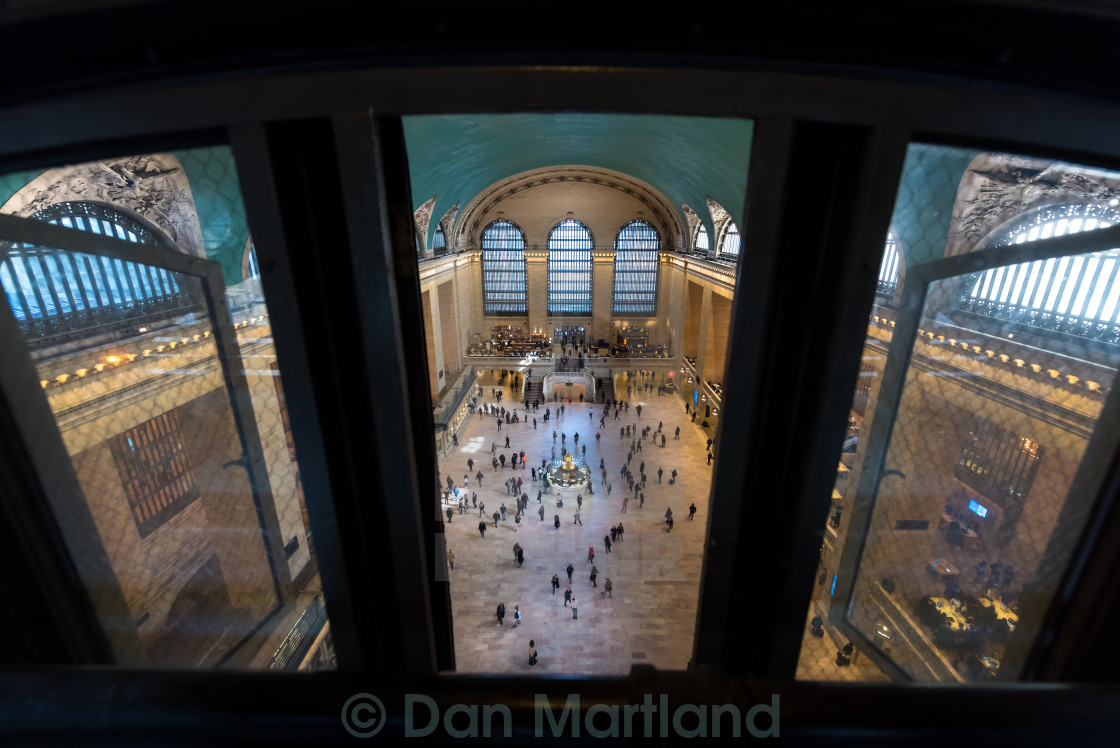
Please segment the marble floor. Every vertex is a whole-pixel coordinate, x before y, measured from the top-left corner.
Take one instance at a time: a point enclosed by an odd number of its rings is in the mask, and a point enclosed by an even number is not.
[[[457,671],[476,673],[626,674],[634,663],[648,663],[664,669],[685,669],[692,652],[712,469],[706,461],[708,433],[684,414],[684,400],[678,395],[657,396],[655,379],[653,392],[630,396],[630,411],[607,419],[598,444],[595,439],[603,406],[575,402],[546,424],[542,419],[549,402],[530,415],[529,421],[496,429],[494,418],[473,416],[459,434],[459,447],[441,459],[440,471],[461,486],[469,457],[475,460],[469,487],[486,506],[487,531],[480,537],[478,508],[465,515],[454,514],[446,536],[456,562],[450,573]],[[595,481],[593,496],[585,492],[580,526],[573,523],[576,503],[568,499],[557,509],[554,495],[543,497],[546,521],[539,520],[537,494],[541,484],[531,482],[529,468],[552,456],[552,429],[557,430],[556,451],[559,456],[564,432],[572,450],[577,431]],[[620,512],[626,484],[620,473],[633,440],[619,438],[619,426],[657,427],[660,420],[667,438],[665,448],[646,440],[630,462],[636,478],[643,460],[647,477],[644,508],[632,500],[624,514]],[[515,471],[531,501],[519,527],[514,521],[515,497],[506,495],[504,482],[516,473],[508,467],[491,470],[491,444],[497,442],[497,452],[526,451],[527,469]],[[571,588],[578,603],[578,620],[564,603],[567,564],[574,566]],[[625,525],[624,539],[606,553],[604,538],[619,521]],[[589,579],[588,547],[595,547],[594,563],[600,573],[595,587]],[[494,402],[488,372],[479,380],[484,392],[483,402]],[[536,642],[540,662],[530,669],[527,655],[530,639]],[[504,502],[511,509],[495,529],[491,515]],[[626,397],[627,378],[617,373],[614,384],[620,400]],[[525,566],[518,568],[512,549],[516,542],[525,550]],[[612,490],[609,499],[597,465],[602,458]],[[496,607],[502,601],[507,609],[504,625],[497,624]],[[664,519],[666,508],[673,508],[674,528],[668,533]],[[518,406],[507,386],[502,404],[511,409]],[[513,622],[514,606],[519,606],[524,620],[518,627]],[[606,578],[613,582],[613,597],[602,596]],[[553,595],[551,577],[560,575],[561,589]],[[688,521],[689,502],[697,504],[695,520]],[[475,485],[474,475],[480,468],[484,475],[481,487]],[[671,470],[679,471],[675,485],[668,485]],[[562,526],[556,529],[552,518],[559,513]],[[663,482],[658,483],[657,468],[664,468]],[[681,426],[680,440],[673,439],[676,426]],[[635,406],[643,405],[640,419]]]

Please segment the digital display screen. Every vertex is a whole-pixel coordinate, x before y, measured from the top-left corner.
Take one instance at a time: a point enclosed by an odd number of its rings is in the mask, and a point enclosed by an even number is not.
[[[981,517],[986,517],[988,510],[987,508],[981,505],[975,500],[969,500],[969,509]]]
[[[694,390],[692,399],[694,403],[698,403],[699,394],[699,390]]]
[[[838,575],[834,574],[832,580],[830,591],[830,596],[834,596],[837,585]]]

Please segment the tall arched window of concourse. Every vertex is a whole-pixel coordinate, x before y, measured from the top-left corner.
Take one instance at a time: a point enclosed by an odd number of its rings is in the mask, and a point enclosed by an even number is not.
[[[741,238],[737,226],[733,221],[729,221],[726,229],[721,240],[718,252],[718,257],[731,261],[738,261],[740,254]]]
[[[444,254],[446,251],[446,242],[444,232],[441,226],[436,227],[433,237],[433,245],[432,243],[433,252],[437,254]]]
[[[572,219],[568,219],[556,225],[550,232],[547,243],[548,253],[548,314],[553,315],[590,315],[592,308],[592,249],[594,245],[591,232],[582,222]]]
[[[527,289],[524,233],[512,221],[500,219],[488,224],[481,236],[483,307],[484,314],[495,315],[527,315]]]
[[[618,315],[652,315],[656,313],[659,261],[661,239],[655,228],[647,222],[639,219],[630,222],[619,231],[615,241],[615,252],[612,312]]]
[[[141,319],[148,314],[176,309],[190,303],[172,272],[131,262],[16,243],[6,243],[0,249],[0,282],[16,320],[33,325],[38,336],[47,337],[84,328]],[[137,243],[161,246],[177,252],[175,245],[138,220],[110,206],[98,203],[68,202],[52,205],[31,216],[60,226]]]
[[[1120,248],[1104,252],[1042,260],[988,270],[970,277],[963,310],[1064,333],[1070,333],[1120,343]],[[1005,246],[1108,227],[1120,221],[1120,212],[1107,205],[1079,205],[1048,206],[1013,224],[985,246]]]

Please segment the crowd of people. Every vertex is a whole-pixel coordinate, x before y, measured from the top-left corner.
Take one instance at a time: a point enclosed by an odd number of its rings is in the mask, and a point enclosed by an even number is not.
[[[531,513],[539,518],[532,524],[556,533],[567,523],[580,532],[585,492],[589,498],[595,493],[594,478],[578,491],[565,509],[563,498],[556,496],[556,510],[546,510],[544,498],[550,491],[547,470],[550,457],[530,454],[541,447],[542,440],[535,439],[524,430],[531,422],[534,429],[541,406],[540,400],[528,401],[524,413],[502,407],[501,388],[491,388],[491,401],[481,402],[485,389],[479,385],[473,405],[480,417],[494,418],[495,432],[505,445],[499,448],[498,439],[491,441],[490,475],[474,472],[477,452],[464,455],[457,451],[450,460],[465,458],[466,468],[459,483],[448,473],[444,493],[447,521],[451,523],[457,509],[460,516],[478,510],[480,539],[485,539],[487,529],[498,529],[504,521],[515,531],[521,530]],[[620,424],[620,440],[629,440],[626,457],[619,466],[618,474],[625,487],[615,501],[620,513],[626,513],[634,501],[640,511],[644,506],[650,477],[642,447],[667,448],[667,428],[663,421],[641,424],[643,405],[613,398],[600,403],[586,403],[579,412],[587,412],[592,429],[599,420],[593,447],[599,454],[599,481],[607,499],[612,496],[613,486],[601,445],[607,419],[617,422],[630,418],[631,409],[638,420]],[[562,430],[570,408],[576,405],[574,399],[558,400],[552,408],[546,402],[542,419],[555,424],[552,443],[559,438],[561,451],[558,459],[555,446],[551,446],[551,459],[558,463],[568,451],[569,432]],[[594,561],[595,545],[588,548],[588,585],[600,592],[600,599],[613,599],[614,581],[608,575],[599,585],[600,572]],[[575,567],[570,562],[565,569],[567,583],[563,595],[563,606],[572,608],[572,619],[578,619],[578,602],[572,589]],[[610,554],[612,545],[624,542],[625,525],[617,521],[602,538],[603,554]],[[651,372],[635,372],[627,391],[632,396],[634,390],[650,391],[653,387]],[[658,465],[655,472],[658,484],[677,485],[678,469]],[[590,439],[584,438],[581,445],[579,433],[573,429],[571,437],[573,451],[590,468],[586,453]],[[502,502],[487,518],[485,499],[477,494],[487,480],[491,502]],[[513,543],[513,562],[519,569],[524,565],[527,551],[518,541]],[[504,600],[495,607],[497,624],[505,626],[506,604]],[[665,506],[664,532],[673,531],[672,506]],[[554,573],[550,581],[553,596],[560,590],[561,576]],[[524,621],[518,602],[513,609],[514,627]],[[530,665],[537,662],[536,644],[530,643]],[[697,509],[694,501],[688,508],[688,520],[694,519]],[[454,569],[455,555],[447,550],[448,569]],[[673,424],[673,440],[680,440],[681,427]],[[530,510],[531,495],[535,489],[538,508]],[[571,511],[570,521],[561,521],[561,511]],[[493,494],[504,487],[505,497]],[[494,475],[507,470],[513,471],[505,476]],[[551,514],[552,522],[546,522],[546,514]]]

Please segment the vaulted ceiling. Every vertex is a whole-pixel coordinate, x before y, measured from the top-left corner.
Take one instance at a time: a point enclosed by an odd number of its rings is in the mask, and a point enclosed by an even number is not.
[[[714,230],[707,210],[706,195],[723,205],[740,225],[746,190],[752,127],[750,120],[638,115],[562,114],[414,116],[404,118],[414,210],[437,194],[429,233],[434,230],[435,220],[456,203],[464,205],[489,186],[514,174],[556,165],[586,165],[621,172],[649,184],[671,201],[678,211],[684,202],[701,214],[710,232]]]

